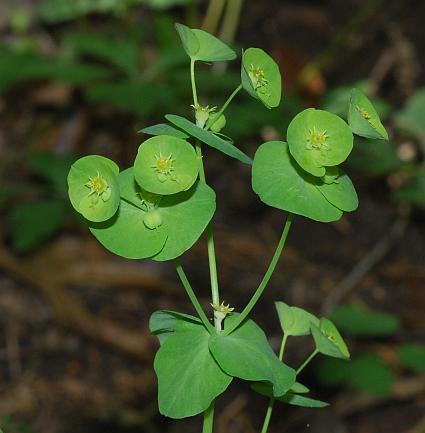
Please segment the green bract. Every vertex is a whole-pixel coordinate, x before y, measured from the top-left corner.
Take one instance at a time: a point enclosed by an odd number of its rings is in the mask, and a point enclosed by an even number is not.
[[[247,320],[228,336],[217,335],[211,335],[209,347],[214,357],[222,369],[229,375],[252,381],[265,381],[270,383],[273,387],[273,394],[278,397],[286,393],[295,384],[295,371],[280,361],[271,348],[264,333],[258,325],[251,320]],[[232,322],[238,316],[233,314],[225,321],[225,327],[230,326]]]
[[[381,122],[378,114],[372,103],[364,94],[360,89],[352,89],[348,114],[348,122],[353,133],[363,137],[374,139],[383,139],[388,140],[388,134]]]
[[[291,157],[286,143],[278,141],[272,141],[263,144],[258,148],[254,158],[252,173],[252,186],[263,202],[271,206],[310,218],[317,221],[324,222],[336,221],[341,218],[343,212],[329,202],[317,187],[322,181],[302,170]]]
[[[319,326],[319,319],[310,313],[298,307],[288,305],[283,302],[275,302],[275,306],[278,313],[279,318],[282,329],[285,334],[289,336],[299,336],[306,335],[310,334],[311,330],[311,323],[316,324],[314,325]]]
[[[200,29],[193,29],[181,24],[176,24],[175,27],[181,39],[184,48],[189,57],[193,60],[196,60],[208,62],[212,62],[232,60],[236,58],[236,53],[224,43],[214,36]]]
[[[330,203],[339,209],[346,212],[353,211],[358,208],[358,199],[356,191],[349,177],[338,167],[333,167],[333,174],[329,175],[326,174],[323,183],[316,184],[319,190]]]
[[[345,359],[349,359],[350,355],[347,347],[343,339],[334,324],[329,320],[325,318],[321,318],[319,327],[314,324],[311,324],[311,332],[315,342],[316,348],[320,353],[333,357]]]
[[[193,321],[177,320],[173,334],[163,343],[156,355],[154,363],[155,371],[158,377],[158,395],[159,409],[162,414],[174,418],[182,418],[192,416],[205,411],[213,399],[225,391],[232,380],[231,376],[225,373],[220,367],[209,350],[210,335],[204,326]]]
[[[207,226],[215,211],[215,192],[205,184],[198,182],[187,191],[172,195],[166,196],[157,195],[143,190],[135,180],[132,167],[122,172],[119,177],[122,201],[119,211],[114,218],[102,224],[92,224],[89,229],[105,247],[116,254],[125,257],[134,259],[151,257],[156,260],[171,260],[181,255],[195,243]]]
[[[273,108],[279,106],[282,92],[281,85],[281,77],[278,65],[266,52],[258,48],[248,48],[243,54],[241,73],[242,84],[245,90],[252,96],[258,99],[268,108]]]
[[[167,135],[158,135],[147,140],[140,145],[134,165],[134,172],[136,180],[142,188],[150,192],[163,195],[174,194],[186,190],[191,187],[197,178],[199,167],[199,161],[193,146],[183,139]]]
[[[334,166],[340,164],[347,158],[351,151],[353,146],[353,136],[351,131],[347,124],[339,117],[326,111],[309,108],[298,114],[291,122],[287,131],[287,140],[291,154],[303,169],[315,176],[321,177],[325,175],[327,166]]]
[[[79,159],[72,165],[68,177],[68,192],[70,200],[75,210],[81,214],[89,221],[98,222],[106,221],[116,213],[120,203],[120,194],[117,179],[119,168],[115,163],[107,158],[95,155],[91,155]]]

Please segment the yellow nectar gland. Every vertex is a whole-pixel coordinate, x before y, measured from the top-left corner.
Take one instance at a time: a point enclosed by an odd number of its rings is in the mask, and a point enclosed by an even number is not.
[[[100,197],[104,203],[105,202],[108,201],[111,195],[111,189],[108,184],[105,178],[99,174],[97,171],[97,175],[93,177],[89,177],[89,181],[84,185],[90,189],[89,196],[92,196],[92,204],[93,206],[97,204]]]
[[[364,119],[369,120],[371,119],[371,116],[367,110],[362,108],[358,106],[355,108],[357,108],[361,115]]]
[[[171,152],[168,156],[163,156],[160,151],[159,155],[155,155],[155,163],[151,166],[157,174],[159,182],[163,182],[170,178],[171,180],[175,180],[175,176],[173,174],[174,168],[172,163],[176,160],[172,158]]]
[[[329,137],[326,130],[319,130],[315,127],[309,130],[307,138],[307,149],[312,150],[312,149],[319,150],[321,154],[325,154],[329,149],[329,145],[326,143],[326,139]]]
[[[268,81],[265,77],[265,73],[263,69],[261,67],[255,66],[251,63],[248,74],[250,78],[254,88],[254,90],[257,90],[267,85]]]

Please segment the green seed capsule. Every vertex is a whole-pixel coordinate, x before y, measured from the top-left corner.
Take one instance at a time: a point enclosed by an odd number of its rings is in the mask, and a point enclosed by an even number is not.
[[[162,225],[162,218],[161,213],[157,210],[151,210],[144,215],[143,220],[144,225],[149,229],[153,230],[157,228]]]
[[[225,127],[226,123],[226,119],[223,113],[211,126],[210,129],[212,132],[217,133],[219,132]]]

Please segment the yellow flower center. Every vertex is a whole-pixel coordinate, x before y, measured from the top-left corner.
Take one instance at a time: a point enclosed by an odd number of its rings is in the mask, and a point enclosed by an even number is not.
[[[307,137],[307,149],[311,150],[312,149],[318,150],[322,153],[324,153],[330,148],[326,142],[327,138],[329,137],[326,130],[320,130],[314,127],[309,130]]]

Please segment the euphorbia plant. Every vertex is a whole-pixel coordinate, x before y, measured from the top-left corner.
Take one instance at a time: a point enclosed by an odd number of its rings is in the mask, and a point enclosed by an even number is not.
[[[219,133],[226,123],[224,112],[238,92],[243,89],[269,109],[279,106],[282,92],[279,68],[273,59],[260,48],[250,48],[242,53],[241,82],[219,109],[199,104],[195,75],[196,62],[228,61],[236,58],[236,53],[217,38],[203,31],[176,24],[177,30],[190,61],[190,79],[193,97],[194,121],[172,114],[164,116],[168,122],[145,128],[143,133],[153,136],[141,143],[133,166],[121,172],[113,161],[100,156],[85,156],[72,165],[68,178],[71,203],[86,219],[91,232],[107,249],[120,256],[133,259],[150,258],[157,261],[173,260],[182,283],[198,316],[172,311],[156,311],[150,318],[150,330],[159,338],[160,346],[155,358],[154,366],[158,379],[159,410],[163,415],[174,418],[184,418],[204,413],[203,432],[212,432],[215,399],[226,390],[234,378],[251,381],[253,390],[268,397],[269,402],[262,430],[266,432],[275,401],[306,407],[324,407],[326,403],[305,396],[309,389],[298,381],[299,374],[317,353],[345,359],[349,359],[349,351],[336,327],[326,318],[318,318],[302,309],[277,301],[276,307],[283,334],[279,355],[274,354],[263,331],[249,316],[268,284],[285,244],[295,213],[322,223],[339,220],[343,213],[355,210],[358,204],[357,194],[349,178],[339,166],[350,154],[353,144],[353,133],[370,138],[386,138],[386,133],[370,101],[358,90],[353,90],[349,113],[349,124],[337,116],[325,111],[309,108],[298,114],[289,125],[286,135],[287,141],[269,141],[258,147],[253,160],[232,143],[231,139]],[[264,203],[288,213],[278,245],[264,276],[249,302],[239,313],[221,301],[217,275],[213,233],[211,221],[215,211],[215,193],[205,179],[202,145],[207,145],[245,164],[252,165],[252,187]],[[212,298],[210,311],[205,313],[177,258],[194,244],[205,230],[207,239]],[[314,351],[296,370],[282,362],[288,337],[312,335],[315,345]]]

